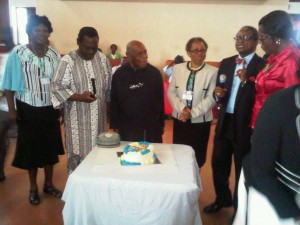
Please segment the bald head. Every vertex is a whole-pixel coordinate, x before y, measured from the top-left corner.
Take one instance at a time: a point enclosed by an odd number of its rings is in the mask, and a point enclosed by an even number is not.
[[[133,40],[129,42],[126,47],[126,54],[128,54],[132,53],[132,51],[136,48],[143,46],[144,48],[144,44],[142,42],[135,40]]]
[[[143,43],[139,41],[135,40],[128,42],[126,49],[126,53],[130,64],[133,68],[137,69],[146,67],[147,63],[147,57],[148,59],[147,51]]]

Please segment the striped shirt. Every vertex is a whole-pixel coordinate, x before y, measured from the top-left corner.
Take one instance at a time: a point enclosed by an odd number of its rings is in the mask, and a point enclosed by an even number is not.
[[[32,106],[39,107],[47,106],[52,105],[51,101],[50,90],[50,82],[53,77],[54,71],[60,61],[60,57],[59,53],[50,47],[48,47],[48,51],[46,52],[45,56],[41,58],[36,56],[26,45],[19,45],[14,48],[10,54],[7,62],[6,67],[4,74],[3,85],[4,89],[9,90],[16,91],[16,98],[21,101],[26,103]]]

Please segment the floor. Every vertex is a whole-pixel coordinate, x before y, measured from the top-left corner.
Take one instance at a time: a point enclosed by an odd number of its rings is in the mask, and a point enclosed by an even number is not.
[[[13,158],[16,141],[17,140],[13,138],[9,140],[9,147],[5,166],[6,180],[0,183],[0,225],[63,225],[62,212],[64,202],[59,199],[56,199],[43,194],[40,189],[40,194],[42,201],[40,205],[36,206],[30,205],[28,201],[28,176],[26,171],[15,168],[10,165]],[[202,221],[204,225],[230,225],[231,217],[233,212],[233,208],[225,208],[213,215],[209,215],[202,213],[203,207],[213,201],[215,197],[212,181],[211,161],[212,145],[215,124],[212,124],[212,130],[209,141],[207,161],[201,171],[201,178],[203,186],[203,190],[200,195],[199,202],[201,213]],[[66,158],[65,155],[60,157],[60,163],[56,164],[54,174],[54,183],[59,189],[63,190],[67,179]],[[165,132],[163,137],[164,143],[172,143],[172,120],[168,119],[166,122]],[[43,183],[43,179],[44,175],[42,169],[40,169],[38,175],[38,183],[41,190]],[[235,178],[230,177],[231,185],[234,179]]]

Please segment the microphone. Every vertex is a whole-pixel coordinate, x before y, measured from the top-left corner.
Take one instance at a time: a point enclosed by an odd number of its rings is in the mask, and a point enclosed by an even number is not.
[[[224,87],[226,80],[226,75],[225,74],[221,74],[219,77],[219,85],[217,86],[220,86],[221,88],[225,88]]]
[[[95,97],[96,91],[95,79],[93,78],[91,78],[92,86],[93,91],[93,95],[90,97]]]
[[[220,88],[224,88],[225,84],[227,78],[225,74],[221,74],[219,77],[219,81],[217,86],[222,87]],[[218,98],[216,98],[216,102],[219,103],[222,101],[222,97],[215,96]]]

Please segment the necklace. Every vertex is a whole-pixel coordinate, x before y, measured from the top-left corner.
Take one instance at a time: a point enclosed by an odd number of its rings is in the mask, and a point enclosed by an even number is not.
[[[193,63],[189,62],[188,61],[187,66],[188,70],[191,71],[191,75],[196,75],[196,73],[203,69],[205,65],[205,63],[204,63],[200,66],[197,68],[192,68],[191,65]]]
[[[266,71],[273,67],[273,63],[272,65],[267,64],[265,68],[264,67],[263,72],[267,72]]]

